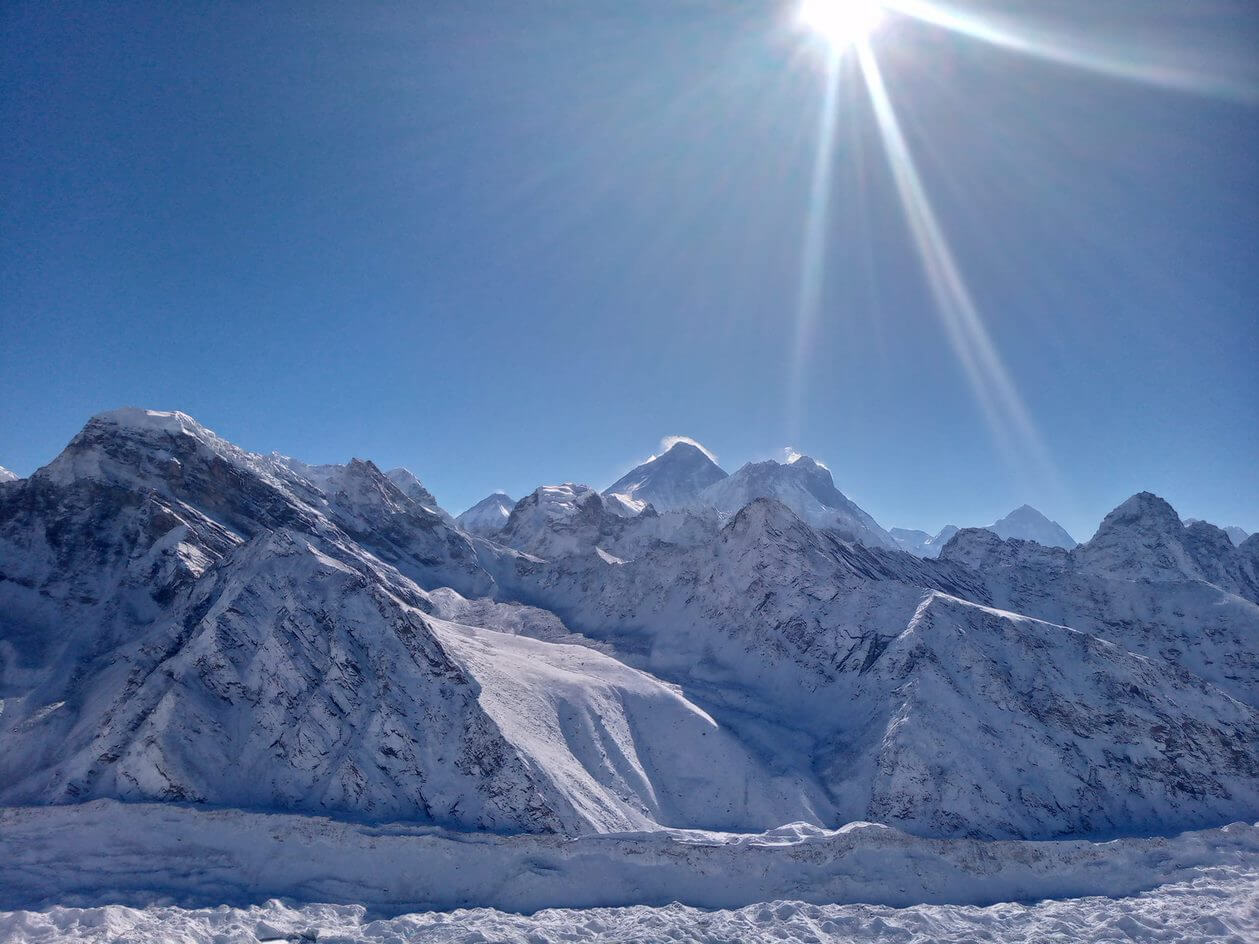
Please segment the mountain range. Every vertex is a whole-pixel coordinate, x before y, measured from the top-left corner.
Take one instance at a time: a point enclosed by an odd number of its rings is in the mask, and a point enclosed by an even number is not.
[[[1077,546],[1077,542],[1056,522],[1050,520],[1035,508],[1025,504],[985,528],[1002,538],[1033,541],[1044,546],[1071,549]],[[893,528],[890,533],[900,548],[921,557],[937,557],[948,542],[960,529],[953,525],[948,525],[934,536],[920,530]]]
[[[987,529],[960,529],[931,558],[911,554],[835,487],[830,472],[812,459],[747,464],[728,477],[699,446],[680,441],[603,492],[573,483],[543,486],[513,504],[501,495],[451,519],[413,475],[362,459],[322,467],[244,451],[182,414],[129,409],[94,416],[58,457],[28,478],[0,482],[0,803],[63,804],[105,798],[203,803],[266,811],[317,812],[371,822],[402,820],[463,830],[576,834],[673,827],[755,832],[793,821],[825,826],[872,819],[927,837],[1044,838],[1177,830],[1255,817],[1259,800],[1259,536],[1236,545],[1224,531],[1199,521],[1186,526],[1164,500],[1143,492],[1118,505],[1086,544],[1064,548]],[[1014,529],[1042,523],[1023,508],[1003,521]]]

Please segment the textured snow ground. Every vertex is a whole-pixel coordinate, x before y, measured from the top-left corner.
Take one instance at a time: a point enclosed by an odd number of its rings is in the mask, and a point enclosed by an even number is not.
[[[707,911],[684,906],[544,910],[528,916],[487,909],[418,913],[373,921],[360,905],[297,905],[274,900],[246,909],[223,907],[193,910],[162,906],[139,909],[117,906],[0,913],[0,940],[7,942],[176,942],[226,944],[273,938],[327,942],[413,942],[539,944],[554,942],[844,942],[893,941],[914,944],[929,942],[1127,942],[1132,941],[1251,942],[1259,938],[1259,871],[1253,868],[1203,866],[1194,877],[1127,898],[1090,897],[1028,904],[1004,903],[990,906],[920,905],[901,909],[869,905],[818,905],[789,901],[766,902],[734,910]]]
[[[701,908],[738,909],[766,900],[880,904],[897,907],[927,904],[975,906],[1099,895],[1127,898],[1168,884],[1216,881],[1259,873],[1259,825],[1240,824],[1164,837],[1125,838],[1108,841],[998,841],[925,839],[875,824],[855,824],[833,831],[798,823],[755,835],[682,830],[577,837],[478,834],[415,826],[355,824],[315,817],[98,801],[77,806],[0,809],[0,909],[36,911],[61,906],[249,906],[275,898],[358,905],[376,917],[483,906],[527,915],[547,908],[662,907],[674,901]]]

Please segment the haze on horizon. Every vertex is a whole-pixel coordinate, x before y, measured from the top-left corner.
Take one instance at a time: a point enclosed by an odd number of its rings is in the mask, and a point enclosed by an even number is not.
[[[499,488],[517,497],[546,482],[610,483],[673,434],[695,437],[729,470],[794,449],[828,464],[837,486],[888,528],[988,523],[1027,502],[1085,541],[1108,510],[1141,489],[1161,494],[1183,515],[1259,531],[1254,485],[1259,459],[1259,223],[1255,49],[1259,16],[1247,3],[1203,0],[1188,13],[1157,2],[1054,4],[1052,20],[1009,24],[989,5],[932,6],[975,16],[925,22],[919,4],[901,3],[839,51],[800,28],[791,3],[466,4],[439,0],[420,8],[269,5],[264,8],[8,3],[0,14],[0,206],[0,463],[24,475],[51,459],[93,413],[124,405],[186,412],[241,446],[322,462],[360,456],[413,469],[451,512]]]

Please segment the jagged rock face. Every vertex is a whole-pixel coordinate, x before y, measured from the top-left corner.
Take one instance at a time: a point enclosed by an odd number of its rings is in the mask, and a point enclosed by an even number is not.
[[[857,749],[835,757],[838,803],[851,796],[873,818],[932,835],[1051,836],[1138,829],[1157,832],[1170,822],[1203,825],[1249,815],[1259,801],[1259,759],[1250,748],[1259,736],[1259,714],[1188,674],[1139,657],[1085,634],[933,593],[922,603],[905,632],[894,639],[860,682],[853,709],[864,714]]]
[[[622,524],[622,516],[608,510],[600,494],[589,486],[568,484],[540,487],[517,504],[496,539],[505,545],[545,559],[590,552],[603,541],[609,540]]]
[[[558,560],[533,573],[534,596],[564,613],[568,625],[612,645],[654,673],[676,680],[718,718],[760,718],[734,727],[786,769],[812,764],[842,819],[874,819],[931,835],[1050,836],[1175,822],[1200,823],[1246,814],[1258,801],[1256,760],[1240,747],[1259,732],[1254,711],[1183,671],[1142,659],[1083,634],[962,601],[957,595],[984,596],[979,575],[952,562],[937,563],[849,544],[807,526],[779,503],[761,500],[740,511],[710,547],[665,547],[616,568],[586,559]],[[1099,779],[1111,769],[1124,779],[1122,791]],[[984,748],[970,751],[963,741],[973,736]]]
[[[726,478],[728,474],[714,462],[705,451],[685,441],[675,442],[665,453],[638,466],[603,491],[605,496],[620,494],[632,500],[649,503],[659,512],[693,508],[702,491],[709,486]]]
[[[1227,535],[1234,546],[1240,547],[1250,536],[1249,532],[1240,527],[1234,526],[1225,526],[1220,529]],[[1200,519],[1187,518],[1182,521],[1187,528],[1199,523]]]
[[[956,531],[941,551],[940,558],[961,563],[980,573],[1003,567],[1022,566],[1040,568],[1051,574],[1071,567],[1071,558],[1066,550],[1027,540],[1001,538],[989,528],[968,528]]]
[[[965,529],[944,548],[942,560],[963,564],[982,576],[986,592],[997,606],[1084,631],[1134,652],[1187,669],[1248,704],[1259,707],[1259,649],[1252,642],[1259,637],[1259,606],[1254,602],[1249,575],[1254,569],[1243,548],[1233,548],[1220,531],[1204,524],[1184,529],[1169,504],[1145,493],[1130,499],[1109,515],[1093,540],[1069,552],[1018,540],[1003,541],[987,530]]]
[[[385,472],[386,477],[404,494],[413,501],[420,505],[427,511],[438,516],[449,525],[455,520],[445,510],[441,508],[434,496],[409,469],[398,467]]]
[[[442,517],[407,497],[369,460],[354,459],[329,480],[327,487],[329,506],[335,521],[351,538],[425,587],[452,586],[464,593],[479,595],[491,592],[494,583],[482,566],[475,549],[468,539]]]
[[[866,652],[901,632],[927,587],[968,595],[983,593],[979,579],[967,570],[844,542],[831,533],[813,530],[779,502],[761,498],[740,511],[712,541],[691,545],[661,544],[635,559],[613,564],[592,556],[553,561],[549,566],[523,565],[512,588],[560,613],[571,626],[594,638],[617,640],[625,652],[640,654],[645,666],[670,676],[699,667],[711,681],[759,691],[764,697],[794,702],[865,662]]]
[[[844,539],[875,547],[898,549],[896,541],[881,528],[874,519],[835,488],[830,472],[806,455],[787,463],[779,463],[773,460],[746,464],[733,475],[705,490],[700,498],[724,514],[733,515],[757,498],[773,499],[783,503],[808,524],[833,531]]]
[[[468,533],[484,537],[492,537],[503,529],[517,501],[502,493],[493,493],[474,505],[458,516],[455,520],[458,527]]]
[[[716,514],[710,511],[676,511],[657,514],[653,506],[634,502],[616,494],[602,495],[587,486],[569,484],[541,487],[514,507],[506,525],[491,537],[504,545],[543,559],[594,556],[607,563],[617,564],[639,557],[657,545],[690,545],[710,541],[716,534],[718,523]]]
[[[1204,580],[1259,604],[1259,575],[1246,555],[1239,554],[1222,530],[1201,521],[1186,529],[1170,504],[1157,496],[1144,492],[1132,497],[1106,516],[1094,537],[1079,548],[1074,557],[1081,569],[1129,580]]]
[[[160,619],[103,658],[48,677],[21,701],[16,726],[3,734],[5,802],[68,802],[103,796],[136,799],[194,800],[248,807],[353,813],[373,818],[402,818],[494,829],[543,830],[577,826],[579,818],[542,802],[537,781],[478,706],[476,687],[437,644],[423,615],[394,597],[377,581],[309,544],[310,538],[280,531],[263,533],[207,574]]]

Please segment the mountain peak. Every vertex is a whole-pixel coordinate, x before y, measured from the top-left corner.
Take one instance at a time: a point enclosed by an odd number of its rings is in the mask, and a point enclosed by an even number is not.
[[[799,456],[784,464],[772,459],[746,463],[732,476],[706,489],[703,498],[721,512],[732,516],[755,499],[770,498],[782,502],[796,515],[813,527],[830,530],[846,540],[891,549],[899,547],[894,539],[883,530],[874,519],[835,487],[831,473],[826,467],[807,457]]]
[[[411,471],[403,467],[396,467],[382,474],[405,495],[426,509],[437,514],[449,523],[453,523],[454,519],[440,507],[435,497]]]
[[[701,457],[712,461],[711,454],[692,441],[684,439],[676,439],[658,458],[671,455],[678,457],[692,458]]]
[[[742,537],[750,534],[757,535],[763,533],[790,533],[797,534],[810,532],[810,527],[791,508],[779,500],[768,497],[761,497],[753,500],[741,508],[733,517],[723,530],[724,535]]]
[[[786,465],[797,466],[803,469],[814,468],[826,469],[826,466],[806,454],[794,453],[788,459]]]
[[[1119,505],[1104,518],[1098,533],[1139,524],[1156,525],[1160,527],[1179,531],[1183,525],[1175,509],[1164,499],[1148,491],[1143,491],[1132,496]]]
[[[466,510],[455,519],[457,526],[466,532],[483,536],[489,536],[496,533],[503,528],[516,504],[515,500],[501,492],[493,492]]]
[[[1052,521],[1037,509],[1027,504],[1023,504],[1006,516],[990,525],[989,529],[1004,539],[1013,538],[1033,541],[1046,547],[1059,547],[1070,550],[1078,544],[1057,522]]]
[[[666,451],[641,464],[604,490],[603,495],[621,495],[632,501],[649,503],[660,512],[675,510],[693,505],[703,489],[727,477],[727,473],[714,462],[710,452],[695,441],[682,437],[667,437],[663,442],[669,445]]]
[[[124,407],[95,414],[86,425],[109,425],[139,430],[154,430],[178,434],[196,434],[200,432],[208,432],[204,426],[187,414],[177,411],[161,411],[130,407]]]

